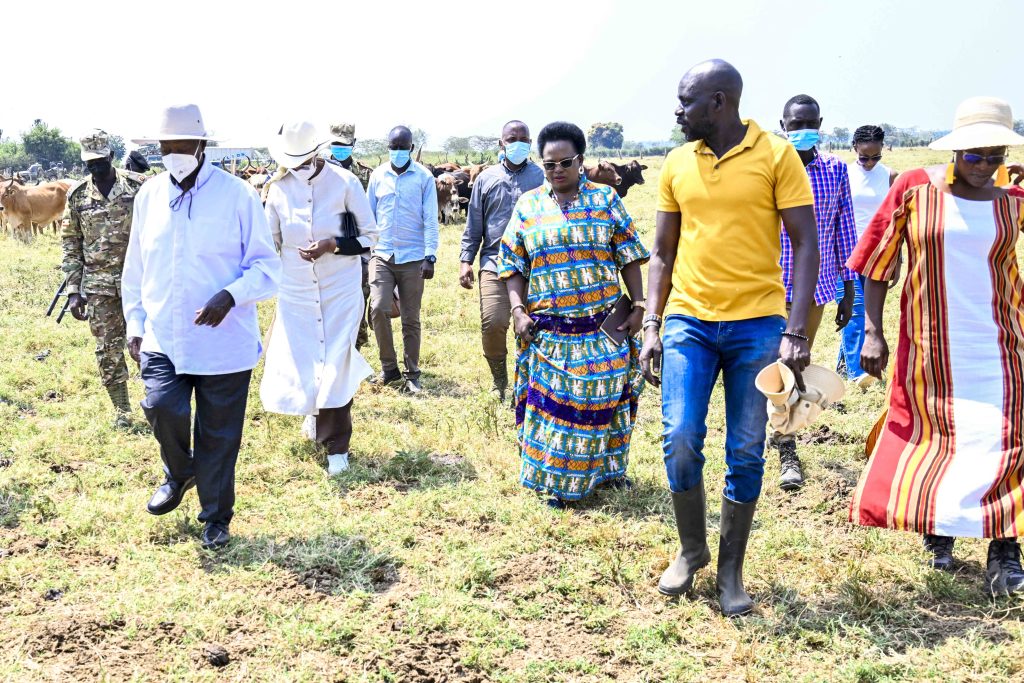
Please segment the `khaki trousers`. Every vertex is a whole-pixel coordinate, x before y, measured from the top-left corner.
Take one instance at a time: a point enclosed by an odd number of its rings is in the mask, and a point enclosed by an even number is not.
[[[420,312],[424,286],[424,281],[420,272],[422,260],[396,265],[393,256],[386,260],[376,256],[370,261],[370,295],[371,321],[378,346],[382,370],[386,373],[396,371],[398,367],[397,354],[395,349],[391,321],[387,314],[392,310],[394,288],[398,289],[403,342],[405,373],[406,379],[418,379],[420,375],[419,361],[421,340]]]
[[[481,270],[479,274],[479,281],[481,328],[483,355],[487,360],[505,361],[508,355],[506,340],[511,317],[511,307],[506,283],[494,272]]]

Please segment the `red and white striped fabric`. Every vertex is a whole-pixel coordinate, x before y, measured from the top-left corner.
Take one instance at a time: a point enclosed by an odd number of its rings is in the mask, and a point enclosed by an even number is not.
[[[1024,287],[1017,264],[1016,243],[1024,218],[1021,195],[1015,192],[991,201],[971,201],[957,198],[937,188],[923,169],[900,175],[851,257],[848,266],[874,280],[887,280],[894,270],[901,245],[907,245],[907,273],[901,301],[901,318],[887,417],[852,501],[851,520],[859,524],[951,536],[1002,538],[1019,536],[1024,526],[1024,315],[1021,304]]]

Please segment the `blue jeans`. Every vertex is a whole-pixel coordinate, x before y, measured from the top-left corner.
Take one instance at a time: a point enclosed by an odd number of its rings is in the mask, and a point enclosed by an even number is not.
[[[845,363],[847,379],[854,380],[866,374],[862,368],[860,362],[861,351],[864,343],[865,331],[864,276],[854,280],[854,289],[855,293],[851,319],[847,325],[841,330],[841,340],[837,362],[837,368]],[[836,303],[840,302],[844,297],[844,282],[840,280],[837,284]]]
[[[729,322],[708,322],[685,316],[671,315],[664,321],[662,376],[663,450],[670,490],[679,494],[698,484],[702,477],[707,414],[712,391],[719,375],[723,375],[726,408],[725,481],[724,496],[735,502],[748,503],[758,498],[762,485],[767,418],[766,399],[754,386],[757,372],[778,359],[780,340],[786,322],[782,316],[773,316]]]

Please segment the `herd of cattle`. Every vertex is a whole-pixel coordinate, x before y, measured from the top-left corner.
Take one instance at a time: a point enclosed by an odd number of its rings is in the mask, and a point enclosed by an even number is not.
[[[56,234],[65,209],[67,193],[72,183],[64,179],[30,186],[16,174],[11,177],[0,176],[0,205],[3,228],[22,241],[30,242],[34,234],[40,234],[47,225],[52,225]],[[490,166],[484,163],[462,166],[452,163],[444,163],[436,165],[424,164],[435,178],[438,199],[439,219],[443,224],[454,224],[461,214],[466,213],[473,185],[479,174]],[[635,160],[622,165],[603,160],[594,165],[585,166],[587,177],[593,182],[613,186],[621,197],[625,197],[632,186],[645,183],[642,173],[648,167]],[[267,168],[251,168],[239,173],[259,192],[274,174]],[[365,165],[353,162],[369,170]]]
[[[465,214],[473,185],[480,173],[490,166],[486,164],[477,164],[461,167],[453,162],[435,165],[425,164],[434,176],[437,190],[439,213],[439,220],[444,224],[456,223],[460,211]],[[635,160],[625,164],[617,164],[602,160],[595,165],[585,166],[586,175],[591,181],[614,187],[620,196],[624,197],[632,186],[645,183],[642,173],[648,167]]]

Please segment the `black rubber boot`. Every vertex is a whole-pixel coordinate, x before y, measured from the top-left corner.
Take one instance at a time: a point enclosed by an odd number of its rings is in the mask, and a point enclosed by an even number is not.
[[[1007,596],[1018,593],[1024,592],[1024,571],[1021,564],[1021,548],[1015,539],[993,539],[990,543],[988,550],[987,569],[987,582],[989,593],[994,596]]]
[[[723,497],[721,512],[719,557],[718,562],[717,585],[720,605],[723,615],[729,617],[743,616],[751,612],[755,605],[744,589],[742,572],[746,549],[752,525],[757,500],[745,504],[735,502]]]
[[[492,387],[492,391],[497,392],[501,402],[504,402],[508,385],[508,376],[506,360],[502,359],[500,360],[486,359],[489,366],[493,382]]]
[[[657,588],[663,595],[680,596],[690,592],[696,572],[710,563],[711,555],[707,542],[706,525],[706,501],[703,480],[683,493],[671,493],[677,531],[681,547],[674,562],[663,572]]]
[[[929,534],[924,534],[923,540],[926,551],[930,553],[932,557],[929,561],[929,565],[931,568],[943,571],[952,571],[953,567],[953,552],[955,537],[944,536]]]

